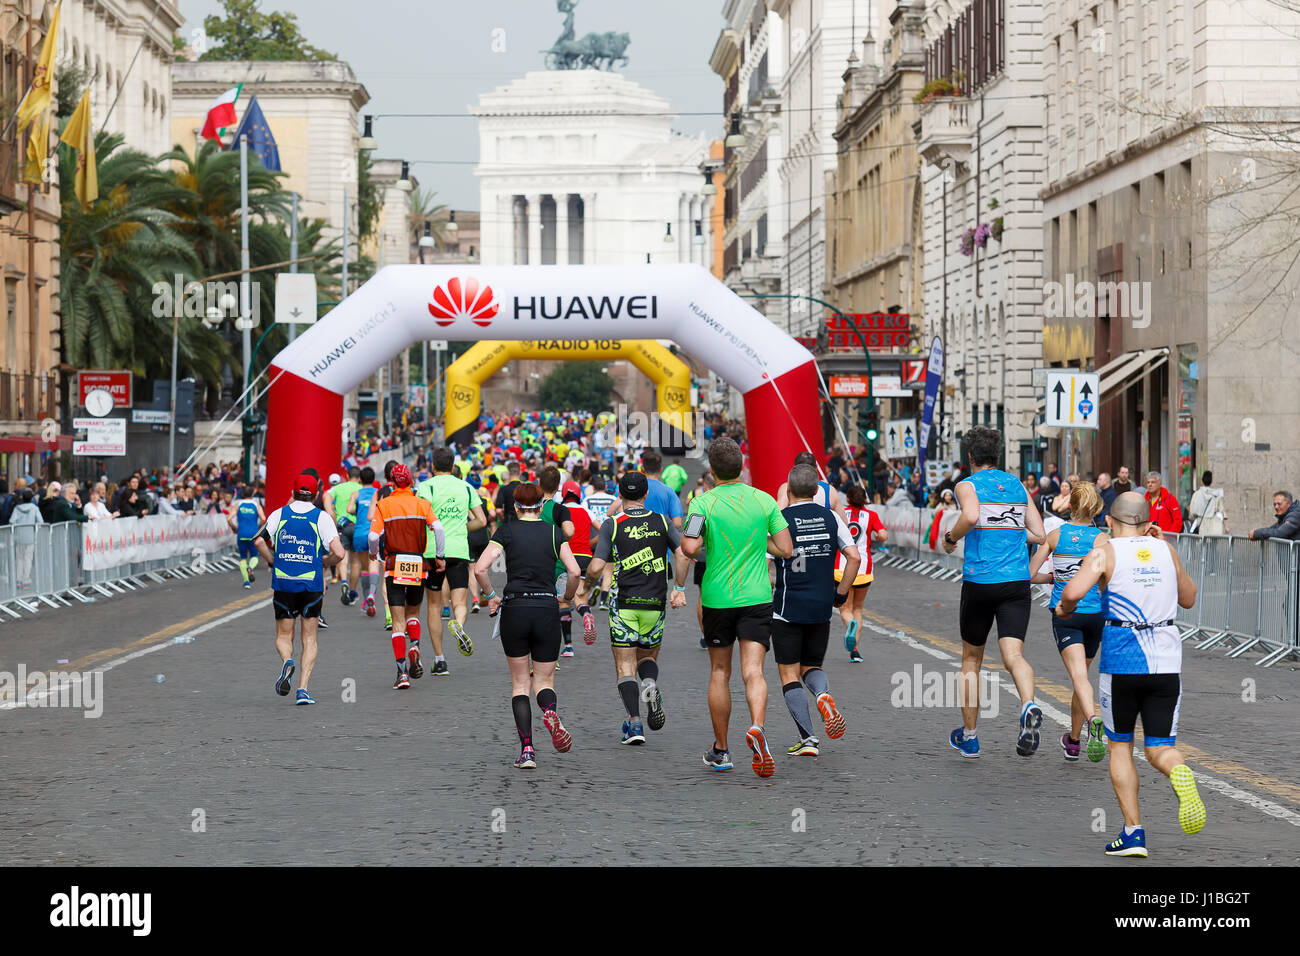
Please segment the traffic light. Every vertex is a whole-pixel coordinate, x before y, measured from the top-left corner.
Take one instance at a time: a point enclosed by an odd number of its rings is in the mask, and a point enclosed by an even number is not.
[[[858,403],[859,430],[861,434],[868,443],[873,443],[879,438],[879,415],[876,403],[872,398],[861,398]]]
[[[867,415],[865,434],[867,440],[874,443],[879,436],[879,416],[874,404]]]

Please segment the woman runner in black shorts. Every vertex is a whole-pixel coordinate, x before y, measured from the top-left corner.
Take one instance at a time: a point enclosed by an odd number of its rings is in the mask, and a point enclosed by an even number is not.
[[[571,735],[565,730],[558,715],[554,676],[561,645],[559,606],[555,589],[555,563],[560,560],[566,571],[565,601],[571,601],[579,582],[579,568],[560,528],[541,520],[542,491],[535,483],[518,484],[512,493],[518,520],[501,524],[473,568],[482,593],[488,598],[490,614],[501,610],[501,642],[509,664],[512,683],[512,707],[522,750],[514,765],[518,769],[535,769],[536,756],[531,737],[530,662],[532,667],[531,685],[556,750],[563,753],[571,748]],[[507,582],[500,597],[492,587],[488,572],[498,553],[505,555]]]

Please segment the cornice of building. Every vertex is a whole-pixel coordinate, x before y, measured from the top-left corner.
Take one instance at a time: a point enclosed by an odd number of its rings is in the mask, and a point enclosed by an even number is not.
[[[237,83],[245,83],[245,93],[255,93],[262,96],[312,96],[347,97],[358,110],[371,100],[368,91],[356,78],[350,66],[342,61],[207,61],[197,62],[178,60],[172,64],[173,97],[218,95]]]
[[[709,59],[710,68],[724,80],[728,78],[738,62],[740,54],[740,36],[736,31],[728,27],[721,30]]]
[[[1079,185],[1101,175],[1161,146],[1184,137],[1190,132],[1198,128],[1199,124],[1194,118],[1185,117],[1130,144],[1123,149],[1109,154],[1104,157],[1061,179],[1049,183],[1037,192],[1036,197],[1041,203],[1070,190]]]

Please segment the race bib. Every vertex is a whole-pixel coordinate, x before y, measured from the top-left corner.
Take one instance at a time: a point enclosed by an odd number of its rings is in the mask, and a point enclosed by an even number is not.
[[[394,558],[394,568],[392,580],[396,584],[411,586],[418,586],[424,583],[424,559],[422,555],[410,554],[397,554]]]

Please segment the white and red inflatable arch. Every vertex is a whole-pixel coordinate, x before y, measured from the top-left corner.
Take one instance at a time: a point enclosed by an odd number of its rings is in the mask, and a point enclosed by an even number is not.
[[[697,264],[653,266],[529,266],[399,265],[386,267],[277,355],[271,366],[266,454],[268,500],[272,508],[290,496],[293,478],[305,467],[314,467],[324,476],[341,465],[343,397],[408,346],[426,339],[474,340],[657,339],[674,341],[744,394],[752,483],[774,495],[799,451],[808,450],[823,459],[817,374],[811,353]]]

